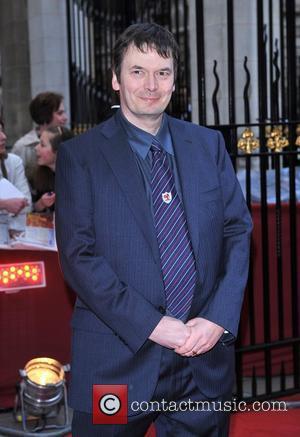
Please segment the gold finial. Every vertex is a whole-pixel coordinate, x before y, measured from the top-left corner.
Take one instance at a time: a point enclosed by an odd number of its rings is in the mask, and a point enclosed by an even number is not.
[[[300,125],[298,124],[296,128],[296,133],[297,137],[295,143],[296,146],[299,147],[300,147]]]
[[[237,147],[241,150],[248,154],[251,154],[253,150],[257,149],[259,146],[259,141],[254,135],[253,131],[249,128],[247,127],[242,134],[240,139],[238,141]]]
[[[274,127],[268,135],[267,133],[267,137],[268,139],[266,145],[269,149],[275,152],[281,152],[283,148],[288,147],[289,143],[288,139],[284,136],[282,126],[274,126]]]

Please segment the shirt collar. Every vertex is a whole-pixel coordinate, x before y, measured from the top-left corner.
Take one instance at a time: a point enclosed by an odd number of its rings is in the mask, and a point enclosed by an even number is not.
[[[125,131],[127,135],[130,145],[134,152],[138,153],[142,159],[146,159],[152,143],[154,137],[157,140],[164,151],[174,156],[174,154],[171,137],[168,124],[168,120],[166,114],[163,114],[161,125],[157,134],[154,136],[147,132],[139,128],[128,121],[125,117],[121,110],[119,110],[116,115],[121,125]]]

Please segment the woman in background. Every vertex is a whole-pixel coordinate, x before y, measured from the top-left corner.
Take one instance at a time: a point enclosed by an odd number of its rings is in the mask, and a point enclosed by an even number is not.
[[[41,212],[45,211],[49,209],[53,211],[54,210],[55,198],[54,188],[55,184],[55,171],[57,152],[59,145],[63,142],[73,137],[72,133],[69,129],[59,126],[57,127],[50,127],[43,131],[40,138],[40,142],[35,147],[37,159],[37,167],[33,178],[32,195],[34,211]]]
[[[26,213],[31,210],[31,197],[28,182],[25,176],[24,167],[21,158],[12,153],[8,153],[6,149],[6,142],[7,138],[4,129],[4,122],[0,117],[0,179],[4,178],[14,185],[22,195],[19,197],[7,198],[7,196],[0,198],[0,224],[1,244],[8,244],[8,237],[13,238],[17,237],[22,232],[25,230],[26,222]]]

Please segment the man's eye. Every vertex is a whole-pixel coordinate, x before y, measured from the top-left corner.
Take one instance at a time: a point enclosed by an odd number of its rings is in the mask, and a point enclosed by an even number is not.
[[[141,75],[142,73],[142,71],[140,70],[133,70],[133,73],[136,75]]]
[[[170,73],[167,71],[163,71],[159,72],[159,74],[160,77],[165,77],[169,76]]]

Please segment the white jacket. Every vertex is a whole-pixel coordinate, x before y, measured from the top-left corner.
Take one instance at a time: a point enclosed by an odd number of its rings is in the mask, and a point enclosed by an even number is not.
[[[21,157],[25,170],[25,174],[30,181],[35,171],[36,165],[36,155],[35,146],[40,142],[36,129],[32,129],[32,130],[18,140],[14,145],[11,152]]]
[[[12,153],[8,153],[8,157],[4,161],[7,172],[8,180],[20,191],[24,194],[24,197],[28,199],[29,205],[25,208],[15,217],[13,217],[4,210],[0,210],[0,212],[2,219],[6,214],[6,218],[8,221],[8,225],[9,229],[20,230],[25,230],[26,220],[26,213],[31,211],[31,195],[27,179],[26,180],[22,159],[18,156]],[[0,178],[4,177],[3,176],[0,166]]]

